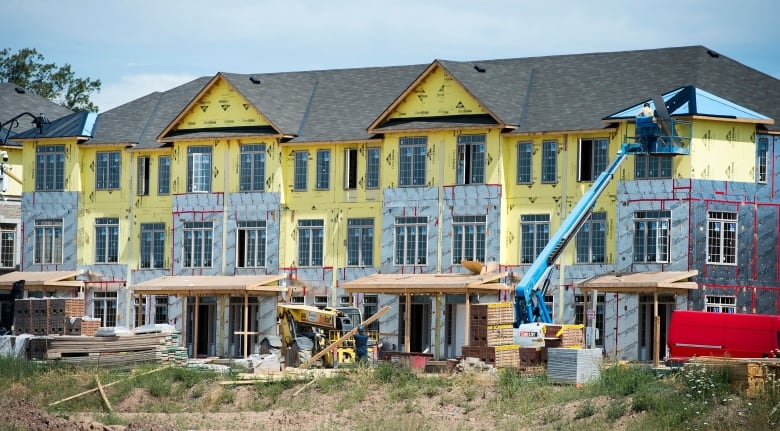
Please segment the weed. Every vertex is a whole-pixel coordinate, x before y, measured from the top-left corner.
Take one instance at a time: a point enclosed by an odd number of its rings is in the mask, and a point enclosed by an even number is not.
[[[652,369],[648,366],[642,365],[614,365],[602,370],[600,377],[592,387],[595,393],[599,395],[606,395],[614,397],[619,396],[627,396],[635,393],[638,389],[643,387],[651,382],[655,379]]]
[[[608,405],[606,412],[606,416],[609,421],[613,422],[619,419],[625,415],[626,409],[626,404],[622,401],[618,401],[612,402]]]
[[[586,400],[580,404],[577,408],[575,414],[575,419],[581,419],[593,416],[596,412],[596,408],[590,400]]]

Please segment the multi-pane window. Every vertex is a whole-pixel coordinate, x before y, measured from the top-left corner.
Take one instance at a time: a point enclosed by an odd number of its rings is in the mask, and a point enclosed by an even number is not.
[[[634,158],[635,169],[634,174],[635,179],[667,179],[672,178],[672,156],[660,155],[650,155],[636,154]]]
[[[212,155],[212,148],[209,146],[191,146],[187,148],[187,192],[211,192]]]
[[[139,156],[137,159],[137,194],[140,196],[144,196],[149,195],[150,167],[150,157],[146,156]]]
[[[165,324],[169,323],[168,312],[168,296],[154,296],[154,324]]]
[[[93,292],[93,317],[101,320],[101,327],[116,327],[117,307],[117,292],[110,292],[97,290]]]
[[[36,191],[57,191],[64,190],[65,150],[65,145],[40,145],[36,147],[36,158],[35,187]]]
[[[557,182],[557,153],[558,143],[555,141],[546,141],[542,143],[542,165],[541,167],[542,183],[553,183]]]
[[[482,134],[477,135],[459,135],[457,138],[457,176],[456,180],[457,184],[482,184],[485,180],[485,156],[486,136]]]
[[[170,156],[160,156],[158,159],[158,195],[166,195],[170,194],[170,180],[171,164],[171,160]]]
[[[119,189],[120,181],[121,153],[117,151],[115,152],[96,152],[96,161],[95,174],[96,172],[95,186],[97,190],[110,190]]]
[[[669,263],[670,236],[670,225],[671,211],[638,211],[634,213],[634,229],[633,262],[658,263]]]
[[[582,226],[576,237],[576,263],[605,263],[606,243],[606,212],[594,212]]]
[[[373,266],[374,225],[374,220],[370,218],[356,218],[347,220],[347,266]]]
[[[736,313],[736,296],[705,295],[705,310],[708,312]]]
[[[324,246],[324,220],[298,220],[298,266],[303,267],[323,266]]]
[[[142,223],[140,227],[140,247],[141,257],[140,266],[142,269],[159,268],[164,268],[165,246],[165,223]]]
[[[35,239],[34,264],[61,264],[63,251],[63,223],[62,219],[41,219],[35,221]]]
[[[365,320],[369,318],[378,312],[379,307],[378,306],[379,303],[377,295],[365,295],[363,301],[363,319]],[[370,323],[366,329],[370,331],[379,331],[379,320],[375,320],[371,323]]]
[[[376,147],[367,148],[367,155],[366,159],[367,163],[366,168],[366,189],[374,189],[379,188],[380,162],[380,154],[381,156],[380,148]]]
[[[520,227],[521,235],[520,263],[524,264],[531,264],[541,252],[549,241],[550,235],[550,218],[549,214],[529,214],[527,215],[521,215]]]
[[[453,243],[452,248],[453,260],[453,264],[460,264],[461,260],[468,260],[480,262],[485,262],[486,232],[486,218],[483,214],[482,216],[453,216]]]
[[[304,151],[295,151],[294,156],[294,190],[299,191],[303,191],[307,190],[308,184],[308,152]]]
[[[758,142],[757,149],[757,158],[756,163],[757,167],[756,171],[757,177],[757,181],[760,183],[767,183],[767,166],[768,144],[768,138],[760,138]]]
[[[579,181],[593,181],[606,169],[608,162],[608,143],[607,139],[582,139],[580,142],[578,178]]]
[[[427,264],[427,217],[397,217],[395,220],[395,250],[394,263],[397,265],[423,265]]]
[[[213,222],[185,222],[183,230],[184,240],[184,247],[183,266],[189,268],[212,267]]]
[[[707,263],[716,264],[736,264],[737,232],[737,215],[735,212],[713,211],[708,211],[707,250]]]
[[[330,150],[318,150],[316,164],[317,164],[316,185],[316,190],[327,190],[330,186]]]
[[[135,325],[136,327],[140,326],[145,325],[147,321],[146,316],[146,308],[147,302],[146,297],[141,298],[135,297],[133,301],[134,301],[134,309]]]
[[[0,223],[0,267],[5,268],[11,268],[15,266],[15,249],[16,225],[8,223]]]
[[[95,218],[95,263],[114,263],[118,262],[119,244],[119,219],[115,217]]]
[[[265,144],[247,144],[240,146],[240,162],[239,185],[240,191],[245,192],[259,192],[264,190],[265,172],[265,162],[266,148]]]
[[[237,256],[237,266],[242,268],[265,267],[266,263],[266,220],[237,221],[237,244],[236,248]]]
[[[530,184],[532,181],[532,168],[533,144],[530,142],[519,142],[517,145],[517,177],[516,182],[519,184]]]
[[[423,186],[425,183],[425,171],[427,144],[427,137],[404,137],[399,139],[399,186]]]
[[[358,180],[358,169],[357,165],[358,157],[358,149],[352,148],[348,148],[344,150],[344,162],[345,166],[344,171],[344,184],[343,186],[345,190],[353,190],[357,188]]]

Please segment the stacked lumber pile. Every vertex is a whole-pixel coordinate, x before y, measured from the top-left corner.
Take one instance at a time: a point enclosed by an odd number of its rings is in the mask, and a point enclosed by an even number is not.
[[[512,302],[500,303],[476,304],[471,306],[471,315],[469,321],[470,344],[462,346],[462,356],[476,358],[497,367],[520,367],[520,357],[518,353],[519,346],[515,345],[513,339],[513,331],[514,311]]]
[[[40,343],[45,343],[45,350],[44,359],[55,360],[78,365],[111,367],[128,366],[143,363],[186,364],[188,357],[186,349],[180,346],[179,333],[150,333],[148,334],[98,337],[92,336],[61,336],[37,337],[32,340],[39,346],[35,348],[36,355],[44,348],[39,347]]]
[[[748,396],[757,396],[763,394],[767,384],[771,385],[780,380],[780,359],[776,358],[734,358],[705,356],[691,358],[684,367],[692,367],[699,366],[715,370],[723,371],[727,373],[730,385],[740,390],[744,390]]]
[[[83,320],[88,318],[84,317],[85,311],[85,299],[53,298],[28,298],[16,300],[15,304],[14,329],[15,334],[29,334],[37,336],[56,335],[80,335],[84,327]],[[101,321],[97,321],[86,325],[88,330],[93,327],[96,331]],[[81,319],[78,325],[74,325],[73,319]]]

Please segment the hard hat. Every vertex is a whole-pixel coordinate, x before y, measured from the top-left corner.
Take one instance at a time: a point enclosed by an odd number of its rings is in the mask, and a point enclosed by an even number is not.
[[[362,333],[363,331],[364,333],[365,329],[363,325],[359,325],[358,327],[358,331]]]

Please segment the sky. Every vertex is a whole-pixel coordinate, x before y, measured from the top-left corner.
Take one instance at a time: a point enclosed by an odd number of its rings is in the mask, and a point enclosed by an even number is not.
[[[67,0],[3,0],[0,33],[0,49],[35,48],[48,63],[69,64],[77,77],[102,80],[102,91],[90,96],[103,112],[155,91],[164,91],[201,76],[213,76],[219,72],[258,73],[418,64],[428,64],[437,59],[464,61],[528,57],[702,45],[771,76],[780,78],[780,3],[776,0],[658,0],[636,1],[614,0],[295,0]]]

